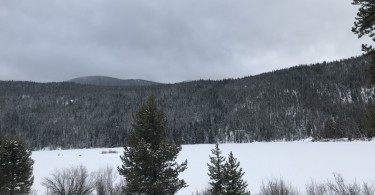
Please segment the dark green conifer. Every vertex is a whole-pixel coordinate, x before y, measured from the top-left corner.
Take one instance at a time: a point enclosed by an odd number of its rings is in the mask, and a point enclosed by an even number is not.
[[[244,173],[240,167],[239,168],[240,164],[239,161],[238,163],[236,158],[234,158],[232,153],[231,151],[226,162],[224,166],[223,183],[223,190],[222,194],[225,195],[250,195],[250,191],[247,191],[247,186],[248,186],[247,182],[242,179]]]
[[[179,173],[183,172],[187,167],[187,160],[181,164],[179,164],[175,161],[177,156],[181,149],[181,146],[167,141],[166,118],[163,111],[157,107],[156,101],[154,96],[151,96],[134,117],[133,131],[129,135],[128,143],[124,148],[124,154],[121,158],[123,165],[118,168],[120,175],[124,176],[126,184],[126,186],[124,190],[125,194],[170,195],[175,193],[182,188],[187,186],[185,181],[178,178]]]
[[[358,38],[360,38],[364,36],[364,35],[368,35],[375,43],[375,16],[374,18],[375,12],[375,1],[373,0],[353,0],[352,4],[354,5],[358,5],[359,7],[357,14],[357,17],[355,17],[354,27],[352,29],[353,32],[358,35]],[[374,51],[374,49],[371,45],[365,44],[362,45],[362,50],[365,52],[369,52]]]
[[[33,166],[34,161],[31,158],[31,151],[28,150],[23,142],[18,140],[3,140],[0,146],[0,172],[1,176],[0,183],[0,194],[11,194],[9,195],[28,193],[33,183],[34,176],[32,176]]]
[[[355,19],[354,26],[352,29],[353,32],[358,35],[358,39],[366,35],[371,38],[374,43],[375,41],[375,0],[353,0],[352,5],[358,5],[359,7],[356,18]],[[369,67],[369,74],[371,83],[375,85],[375,51],[373,46],[368,44],[362,44],[362,50],[371,57],[371,61]],[[368,136],[373,136],[374,128],[375,130],[375,125],[373,121],[375,121],[375,117],[374,112],[375,104],[373,103],[369,105],[367,117],[368,124],[370,125],[369,130]]]
[[[212,194],[221,194],[223,190],[223,173],[225,158],[220,154],[222,153],[219,148],[219,144],[217,142],[215,145],[215,148],[211,150],[213,156],[209,156],[211,164],[207,164],[208,168],[208,174],[210,178],[211,182],[210,180],[211,189],[210,190]]]

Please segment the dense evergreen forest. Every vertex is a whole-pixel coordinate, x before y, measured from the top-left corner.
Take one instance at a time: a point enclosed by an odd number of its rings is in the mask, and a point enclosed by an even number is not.
[[[88,147],[107,147],[122,146],[127,139],[128,132],[132,129],[133,115],[151,94],[155,95],[160,106],[166,114],[168,121],[169,137],[176,142],[184,144],[212,143],[218,140],[222,142],[239,142],[266,141],[282,139],[291,140],[313,137],[318,139],[347,137],[358,138],[375,136],[373,130],[366,127],[365,109],[374,98],[374,87],[368,84],[368,58],[362,56],[333,62],[299,66],[254,76],[237,79],[227,79],[218,81],[202,80],[182,83],[145,86],[126,86],[122,87],[83,85],[66,82],[58,83],[44,83],[5,81],[0,82],[0,133],[6,136],[20,136],[34,149],[49,147],[77,148]]]

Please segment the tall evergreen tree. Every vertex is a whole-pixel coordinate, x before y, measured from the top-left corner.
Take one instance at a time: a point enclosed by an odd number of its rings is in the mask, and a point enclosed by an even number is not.
[[[375,20],[374,16],[375,10],[375,1],[373,0],[353,0],[352,4],[354,5],[358,5],[359,7],[357,14],[357,17],[355,17],[354,27],[352,29],[353,32],[358,35],[359,39],[360,38],[365,35],[368,35],[375,43]],[[363,44],[362,47],[363,51],[367,52],[372,51],[373,51],[373,47],[372,46],[367,44]]]
[[[358,39],[366,35],[367,35],[371,38],[374,43],[375,41],[375,0],[353,0],[352,4],[359,6],[356,19],[355,17],[354,27],[352,29],[353,32],[358,35]],[[369,68],[370,81],[375,85],[375,51],[372,45],[366,44],[362,44],[362,50],[368,54],[371,58],[371,62]],[[370,126],[368,132],[369,130],[368,136],[373,134],[375,131],[375,117],[374,112],[375,114],[375,103],[372,103],[368,108],[367,118],[367,122]]]
[[[224,166],[223,183],[223,190],[222,194],[225,195],[250,195],[250,191],[247,191],[247,186],[248,186],[247,182],[242,179],[244,173],[240,167],[239,168],[240,164],[237,160],[233,155],[231,151],[225,164]]]
[[[157,107],[155,96],[151,96],[134,117],[133,131],[129,135],[128,143],[124,148],[124,153],[121,159],[123,163],[122,167],[118,168],[120,175],[124,176],[126,185],[124,190],[125,194],[137,194],[158,195],[162,194],[169,195],[174,194],[180,189],[187,186],[185,181],[178,178],[179,173],[183,172],[187,167],[187,161],[180,164],[175,161],[177,156],[181,149],[180,145],[174,144],[167,140],[166,119],[163,111]]]
[[[354,5],[358,5],[360,6],[357,13],[357,17],[355,19],[354,26],[352,29],[353,32],[358,35],[359,38],[364,37],[362,36],[368,35],[375,43],[375,1],[373,0],[353,0],[352,4]],[[362,46],[362,50],[368,54],[371,55],[372,59],[369,70],[372,83],[375,83],[375,51],[372,45],[367,44],[363,44]]]
[[[32,176],[33,166],[34,161],[31,158],[31,151],[28,150],[23,142],[18,140],[3,140],[0,149],[0,171],[1,175],[0,184],[0,194],[11,194],[9,195],[24,193],[28,193],[33,183],[34,176]]]
[[[217,142],[215,145],[215,148],[211,150],[213,156],[209,156],[211,164],[207,164],[208,168],[208,174],[210,178],[211,192],[213,194],[221,194],[223,190],[223,173],[225,158],[220,154],[222,153],[220,149],[219,150],[219,145]]]

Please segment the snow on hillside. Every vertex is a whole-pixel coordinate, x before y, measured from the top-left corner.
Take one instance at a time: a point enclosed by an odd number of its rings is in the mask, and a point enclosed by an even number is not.
[[[257,193],[263,181],[269,179],[282,177],[285,181],[289,182],[294,186],[298,187],[300,191],[304,191],[305,185],[313,181],[322,182],[333,179],[333,173],[340,173],[349,182],[375,181],[375,177],[372,170],[375,163],[375,141],[367,142],[357,142],[284,142],[233,144],[221,144],[220,147],[226,157],[230,150],[240,162],[242,167],[245,172],[244,176],[248,183],[252,193]],[[37,190],[39,194],[44,194],[44,189],[41,184],[43,177],[47,177],[51,173],[57,168],[67,168],[74,165],[83,165],[92,171],[109,166],[116,167],[121,165],[120,156],[123,150],[122,148],[102,148],[96,149],[55,150],[51,151],[36,151],[32,153],[32,157],[35,161],[34,168],[34,174],[35,178],[33,188]],[[179,161],[188,160],[188,169],[180,176],[188,182],[189,187],[180,190],[178,194],[183,195],[190,195],[197,190],[199,191],[205,189],[208,185],[209,179],[207,175],[207,164],[209,161],[208,156],[214,145],[210,144],[203,144],[201,145],[183,145],[183,148],[178,158]],[[115,150],[119,153],[112,153],[102,154],[102,151]]]

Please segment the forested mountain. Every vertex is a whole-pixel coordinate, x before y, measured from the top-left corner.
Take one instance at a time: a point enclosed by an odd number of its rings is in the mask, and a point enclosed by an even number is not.
[[[100,76],[89,76],[85,77],[80,77],[69,80],[68,82],[71,82],[81,84],[97,85],[104,86],[144,86],[160,84],[160,83],[153,82],[140,79],[119,79],[110,77]]]
[[[17,135],[23,137],[32,148],[54,147],[103,147],[122,146],[127,139],[128,131],[132,129],[133,115],[151,94],[155,95],[160,106],[166,113],[170,132],[169,136],[177,142],[184,143],[211,143],[217,140],[228,142],[268,141],[278,139],[294,140],[312,136],[317,138],[361,137],[374,135],[365,126],[364,114],[367,104],[374,99],[374,87],[369,86],[367,72],[368,60],[365,56],[332,62],[299,66],[254,76],[237,79],[229,79],[218,81],[201,80],[183,83],[146,86],[109,87],[105,86],[82,85],[66,82],[60,83],[0,82],[0,132],[6,135]]]

